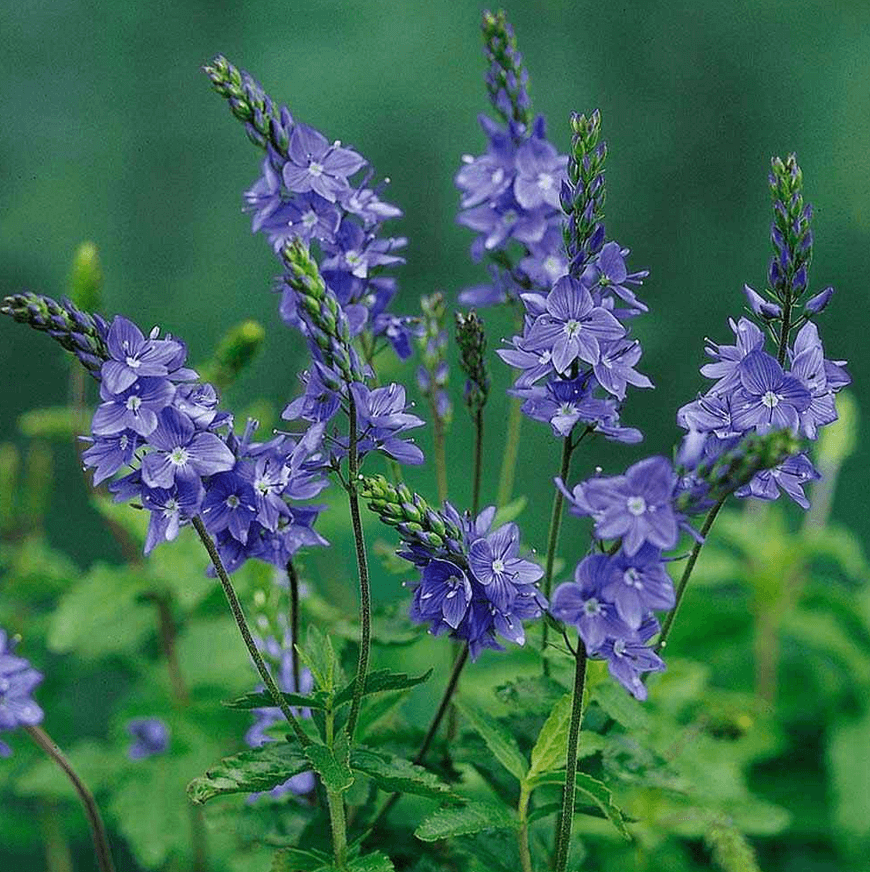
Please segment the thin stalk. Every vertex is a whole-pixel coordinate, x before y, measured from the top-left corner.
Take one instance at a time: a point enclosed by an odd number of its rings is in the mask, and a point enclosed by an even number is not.
[[[580,637],[575,655],[575,672],[571,716],[569,728],[566,762],[566,775],[555,855],[555,872],[565,872],[569,858],[570,844],[573,823],[576,786],[577,756],[583,709],[582,706],[586,672],[586,649]]]
[[[347,733],[352,743],[359,714],[364,691],[370,651],[371,637],[371,594],[365,542],[362,528],[357,491],[359,472],[357,446],[357,413],[353,396],[349,393],[349,438],[347,490],[353,529],[360,587],[360,636],[358,665],[353,697],[347,723]]]
[[[159,633],[162,651],[166,662],[171,684],[173,698],[178,705],[184,706],[189,703],[189,693],[181,671],[175,644],[176,630],[168,594],[155,593],[151,597],[156,607],[158,614]]]
[[[529,845],[528,830],[528,807],[530,796],[530,791],[528,785],[523,781],[520,786],[520,794],[518,804],[518,808],[519,828],[517,834],[517,839],[522,868],[522,872],[533,872],[532,862]]]
[[[92,833],[98,865],[100,872],[115,872],[106,830],[93,795],[74,770],[68,760],[46,732],[39,726],[24,727],[33,741],[57,764],[70,780],[83,805]]]
[[[560,529],[564,498],[561,490],[556,487],[552,508],[548,539],[543,587],[543,593],[549,600],[552,588],[553,572]],[[560,470],[560,477],[566,485],[570,467],[571,456],[577,443],[573,445],[570,432],[564,439]],[[547,650],[549,630],[548,623],[543,621],[541,651]],[[549,664],[545,657],[543,661],[543,668],[545,676],[549,674]]]
[[[193,516],[192,523],[210,558],[220,580],[233,615],[249,653],[271,697],[290,725],[303,747],[309,745],[310,741],[273,679],[260,653],[252,636],[241,605],[214,543],[199,516]]]
[[[299,642],[299,578],[294,564],[291,557],[287,562],[286,568],[290,587],[290,624],[292,644],[291,649],[291,666],[295,693],[301,693],[299,660],[296,646]]]
[[[431,404],[433,427],[433,449],[439,504],[443,504],[448,495],[448,489],[445,439],[446,433],[443,419],[438,414],[433,400]]]
[[[521,434],[522,418],[521,406],[523,401],[517,397],[511,399],[507,429],[507,433],[500,474],[497,501],[499,507],[507,505],[510,501],[512,496]]]
[[[347,851],[346,822],[343,796],[339,793],[327,791],[327,794],[335,862],[338,870],[347,870]]]
[[[472,519],[476,518],[479,511],[482,470],[483,419],[483,412],[482,408],[478,408],[474,413],[475,436],[472,501],[471,505]]]
[[[414,764],[420,765],[425,757],[437,732],[445,714],[448,710],[462,671],[468,659],[469,649],[466,644],[456,659],[443,696],[435,715],[429,727],[419,750],[413,760]],[[400,798],[402,793],[393,793],[381,809],[370,826],[370,830],[375,830]]]
[[[666,646],[668,636],[684,595],[687,585],[707,536],[719,512],[727,499],[727,495],[721,498],[710,510],[707,515],[700,531],[701,541],[696,542],[691,552],[677,587],[674,606],[665,619],[657,642],[654,648],[656,655]]]
[[[788,343],[790,328],[790,324],[792,309],[792,303],[790,291],[783,305],[782,321],[777,359],[780,365],[784,365]]]

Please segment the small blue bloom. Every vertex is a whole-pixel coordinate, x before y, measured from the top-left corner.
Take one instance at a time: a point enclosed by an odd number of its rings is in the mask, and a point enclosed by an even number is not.
[[[18,727],[35,726],[43,720],[44,712],[32,698],[33,691],[43,679],[43,674],[33,668],[27,660],[13,654],[14,644],[9,638],[5,630],[0,627],[0,731],[12,730]],[[0,756],[9,756],[12,752],[5,743],[0,742]]]
[[[128,757],[133,760],[139,760],[163,753],[169,748],[170,732],[168,727],[164,721],[158,718],[137,718],[130,721],[127,726],[127,732],[135,739],[128,750]]]

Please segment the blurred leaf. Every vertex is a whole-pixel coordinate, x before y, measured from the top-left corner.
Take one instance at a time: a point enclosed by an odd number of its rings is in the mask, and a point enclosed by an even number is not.
[[[90,572],[71,590],[61,598],[50,624],[47,643],[50,649],[59,653],[74,652],[84,658],[97,658],[137,648],[145,637],[156,631],[157,622],[155,609],[139,601],[139,597],[148,587],[142,573],[135,570],[100,563],[94,565]]]
[[[19,416],[18,423],[19,432],[26,438],[39,438],[61,440],[71,440],[90,431],[90,414],[82,410],[78,410],[69,406],[57,406],[32,409]]]
[[[128,762],[122,752],[91,739],[80,740],[65,753],[74,770],[94,793],[115,783]],[[15,783],[15,792],[21,795],[49,799],[60,799],[78,802],[78,796],[69,779],[60,769],[55,762],[47,757],[40,757],[22,773]]]
[[[604,680],[594,685],[590,690],[590,701],[598,704],[605,714],[630,731],[646,729],[649,722],[649,716],[640,703],[612,680]]]
[[[365,680],[364,695],[368,695],[390,691],[405,690],[412,688],[427,681],[433,672],[431,668],[426,672],[418,677],[411,677],[404,673],[394,672],[388,669],[376,670],[368,673]],[[342,704],[352,701],[355,685],[355,680],[343,688],[335,697],[333,705],[337,708]]]
[[[516,829],[518,825],[512,810],[503,805],[493,803],[471,802],[463,806],[440,808],[425,819],[415,832],[415,836],[423,841],[432,841],[480,832],[489,829]]]
[[[705,840],[710,847],[712,858],[717,865],[725,872],[761,872],[754,850],[744,835],[737,828],[723,820],[717,820],[711,824],[705,836]]]
[[[533,715],[540,715],[550,713],[554,704],[565,694],[565,689],[558,681],[548,676],[539,675],[528,678],[520,678],[499,686],[496,690],[497,697],[506,704],[518,707],[526,714]]]
[[[870,682],[870,653],[848,636],[840,621],[829,613],[811,612],[800,607],[788,613],[783,620],[783,631],[791,636],[803,646],[814,648],[828,656],[836,657],[852,677],[864,684]]]
[[[531,767],[528,774],[529,778],[541,773],[561,768],[566,765],[566,755],[573,695],[569,693],[564,695],[554,706],[550,715],[543,725],[531,753]]]
[[[223,759],[203,775],[190,782],[187,787],[187,794],[194,803],[201,804],[217,796],[238,793],[252,793],[270,790],[297,774],[311,768],[310,759],[299,747],[288,742],[269,742],[261,746]]]
[[[408,760],[388,754],[357,747],[352,750],[350,764],[352,769],[362,773],[373,780],[382,791],[408,793],[439,799],[443,799],[445,794],[450,793],[450,787],[439,779],[435,774]]]
[[[321,869],[330,867],[332,860],[331,856],[319,851],[310,851],[295,847],[281,850],[273,856],[270,872],[314,872]]]
[[[350,872],[393,872],[395,867],[390,859],[384,854],[380,852],[377,852],[358,857],[349,861],[348,866]]]
[[[834,729],[827,746],[827,757],[833,784],[833,818],[843,844],[851,842],[857,849],[859,843],[870,848],[870,765],[870,708],[860,718],[840,723]]]
[[[519,780],[523,779],[528,771],[528,762],[520,750],[513,736],[497,721],[483,710],[459,697],[456,701],[456,706],[465,717],[470,721],[471,725],[483,739],[494,755],[505,768]]]
[[[498,509],[492,523],[492,529],[496,529],[505,524],[516,520],[526,507],[529,499],[524,495],[520,495],[504,506]]]

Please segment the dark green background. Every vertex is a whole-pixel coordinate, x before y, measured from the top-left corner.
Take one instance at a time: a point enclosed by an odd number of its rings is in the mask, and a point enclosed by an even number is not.
[[[406,212],[391,228],[410,237],[396,310],[414,312],[418,295],[442,288],[449,296],[485,275],[466,255],[472,234],[454,223],[458,199],[452,180],[462,153],[483,150],[475,115],[486,109],[477,1],[184,3],[64,2],[0,5],[3,122],[0,128],[0,291],[26,288],[56,296],[64,292],[70,257],[80,240],[92,238],[100,248],[106,277],[104,310],[124,313],[146,328],[156,323],[188,340],[194,360],[203,360],[225,329],[247,316],[267,324],[267,344],[255,367],[225,398],[239,413],[256,393],[268,396],[278,407],[297,391],[294,374],[305,355],[298,336],[280,324],[270,284],[279,267],[263,238],[251,237],[240,194],[256,177],[260,157],[198,68],[218,51],[251,72],[297,117],[358,148],[391,183],[390,195]],[[703,336],[729,341],[726,319],[743,308],[742,283],[763,284],[769,252],[769,156],[796,150],[816,213],[812,289],[833,284],[839,292],[820,323],[829,357],[848,358],[859,399],[866,399],[868,234],[870,122],[870,7],[860,2],[518,3],[509,8],[531,76],[533,105],[549,119],[551,138],[565,150],[569,113],[601,107],[608,146],[608,231],[633,250],[631,265],[652,270],[644,293],[653,313],[635,323],[646,350],[642,365],[659,390],[632,394],[624,418],[645,430],[645,445],[629,449],[599,444],[578,456],[577,476],[599,463],[611,472],[644,453],[669,451],[678,434],[673,412],[702,386]],[[15,438],[16,417],[34,405],[64,403],[67,391],[66,358],[50,341],[4,319],[0,326],[0,439]],[[70,451],[59,466],[50,535],[84,564],[111,545],[96,520],[78,510],[85,492]],[[518,488],[534,500],[523,531],[530,542],[542,544],[558,447],[542,425],[526,425]],[[870,452],[864,444],[842,475],[834,513],[866,535],[870,517],[863,508]],[[492,457],[484,496],[493,497],[508,371],[493,357],[494,391],[486,446]],[[461,407],[451,434],[451,492],[459,504],[467,503],[469,437]],[[490,315],[492,346],[510,329],[506,319]],[[431,493],[433,481],[420,475],[411,481]],[[412,380],[411,368],[387,374]]]

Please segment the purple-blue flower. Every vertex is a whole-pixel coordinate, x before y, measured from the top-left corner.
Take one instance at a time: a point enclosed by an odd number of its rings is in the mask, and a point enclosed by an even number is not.
[[[753,428],[762,434],[775,429],[790,429],[797,432],[801,414],[811,405],[810,392],[795,377],[785,374],[782,368],[774,358],[761,350],[751,352],[741,360],[738,369],[742,390],[733,400],[732,411],[732,422],[737,429],[743,431]]]
[[[164,721],[158,718],[137,718],[130,721],[127,726],[127,732],[135,739],[128,750],[128,757],[133,760],[139,760],[163,753],[168,749],[170,734],[169,728]]]
[[[32,698],[33,691],[43,679],[43,674],[33,668],[27,660],[14,654],[14,644],[9,638],[5,630],[0,627],[0,731],[11,730],[21,726],[34,726],[42,721],[44,714],[41,708]],[[10,756],[12,750],[0,740],[0,757]]]
[[[338,142],[332,144],[318,131],[300,122],[294,128],[290,138],[288,151],[289,161],[285,163],[282,172],[283,181],[289,190],[298,193],[314,191],[329,202],[334,202],[349,189],[348,179],[365,165],[365,159],[352,150],[341,147]]]

